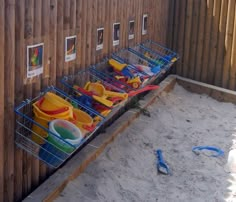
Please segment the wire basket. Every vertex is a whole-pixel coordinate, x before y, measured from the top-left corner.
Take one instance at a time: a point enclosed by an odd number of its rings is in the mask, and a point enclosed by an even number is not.
[[[122,72],[116,71],[115,71],[113,67],[109,64],[109,60],[113,60],[120,64],[125,65],[123,61],[122,61],[118,58],[114,56],[111,57],[113,58],[106,58],[101,62],[93,66],[93,70],[97,71],[97,74],[104,75],[109,79],[111,80],[112,84],[113,85],[119,88],[128,93],[128,92],[136,90],[143,87],[149,80],[152,76],[151,76],[132,65],[126,65],[126,68],[129,73],[127,73],[132,75],[130,76],[126,76],[121,73]]]
[[[64,91],[73,96],[78,102],[83,104],[93,109],[108,119],[108,115],[112,112],[112,109],[125,103],[128,99],[128,95],[125,91],[125,87],[120,83],[114,82],[112,78],[105,74],[97,71],[93,68],[90,67],[85,70],[81,71],[76,74],[63,77],[61,81],[64,86],[65,86]]]
[[[159,64],[155,64],[151,62],[143,55],[136,52],[129,48],[125,49],[123,49],[118,52],[113,54],[112,57],[118,61],[122,63],[125,63],[130,65],[131,66],[144,74],[151,76],[149,77],[154,77],[158,76],[161,72],[161,67]]]
[[[174,62],[175,62],[179,59],[179,55],[173,51],[151,40],[147,40],[147,41],[133,48],[133,50],[137,51],[138,53],[142,54],[149,59],[152,63],[157,64],[159,64],[164,67],[162,68],[168,69],[172,66]]]
[[[20,105],[15,108],[16,118],[15,141],[16,145],[53,168],[57,168],[64,162],[78,149],[85,144],[87,140],[91,137],[104,122],[104,117],[92,110],[87,107],[82,105],[76,101],[62,91],[52,86],[51,86],[34,99],[30,99],[23,101]],[[48,92],[53,93],[59,96],[75,106],[79,110],[85,112],[95,119],[100,120],[93,123],[93,131],[87,129],[83,131],[84,137],[78,144],[74,145],[67,141],[50,130],[49,130],[47,125],[42,124],[43,122],[36,121],[37,119],[35,113],[33,113],[33,107],[34,103],[38,101]]]

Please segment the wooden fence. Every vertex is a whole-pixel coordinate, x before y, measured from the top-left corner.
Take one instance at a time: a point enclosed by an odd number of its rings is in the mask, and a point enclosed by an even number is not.
[[[176,73],[182,76],[233,90],[236,90],[236,0],[174,0],[171,6],[169,13],[174,13],[173,18],[171,18],[169,23],[173,29],[172,33],[169,33],[168,38],[169,45],[180,54],[181,58],[176,68]]]
[[[167,32],[173,28],[169,25],[169,16],[167,14],[170,7],[169,1],[163,0],[0,0],[0,82],[0,195],[0,201],[19,201],[43,181],[52,171],[43,164],[31,156],[14,145],[14,106],[18,104],[23,100],[34,96],[44,87],[48,85],[59,85],[59,80],[63,75],[72,74],[77,71],[97,62],[103,57],[121,48],[133,45],[149,38],[165,44],[167,39]],[[42,75],[31,79],[27,79],[26,74],[26,59],[27,55],[26,49],[28,45],[38,44],[39,43],[44,43],[44,51],[43,62],[44,70]],[[65,36],[77,35],[77,55],[76,60],[69,62],[64,62]],[[112,25],[116,22],[121,22],[121,28],[120,45],[115,47],[112,44]],[[102,51],[96,52],[96,32],[98,27],[104,27],[104,47]],[[135,20],[135,39],[128,41],[128,24],[129,20]],[[141,31],[143,14],[148,14],[148,33],[142,37]]]

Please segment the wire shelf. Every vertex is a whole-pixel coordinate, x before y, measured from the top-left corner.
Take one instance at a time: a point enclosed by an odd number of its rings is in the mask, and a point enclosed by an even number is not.
[[[109,63],[109,60],[113,59],[119,63],[120,63],[124,64],[125,63],[118,58],[113,55],[112,58],[106,58],[101,62],[93,66],[93,69],[97,71],[97,74],[104,75],[108,78],[111,79],[112,85],[114,85],[120,88],[126,92],[128,92],[139,89],[146,85],[146,84],[152,76],[151,76],[132,65],[127,65],[126,67],[132,76],[126,76],[119,72],[120,71],[115,71]]]
[[[62,91],[52,86],[51,86],[34,99],[30,99],[23,101],[20,105],[15,108],[16,118],[15,141],[16,145],[20,148],[24,150],[45,163],[49,166],[53,168],[57,168],[64,162],[90,138],[104,122],[104,117],[85,106],[82,105]],[[93,130],[81,129],[82,134],[83,133],[84,137],[78,144],[74,145],[54,133],[48,129],[48,124],[45,125],[37,121],[35,113],[33,113],[33,104],[41,99],[48,92],[56,94],[70,103],[78,109],[90,115],[94,119],[93,126]],[[56,118],[52,118],[52,120]]]
[[[111,112],[113,108],[124,104],[128,100],[128,95],[125,91],[125,87],[120,83],[114,82],[112,78],[105,74],[97,71],[94,68],[90,67],[85,70],[81,71],[76,74],[63,77],[61,81],[64,86],[65,86],[64,91],[73,96],[78,102],[87,106],[93,109],[98,113],[102,115],[107,119]],[[89,89],[85,86],[91,86],[95,89]],[[99,92],[100,95],[97,94],[98,90]],[[96,87],[99,88],[100,89],[96,89]]]
[[[123,49],[118,52],[113,54],[112,57],[121,63],[125,63],[136,69],[146,75],[149,75],[150,77],[154,77],[158,76],[161,72],[161,67],[159,64],[155,64],[151,62],[143,55],[136,52],[129,48],[125,49]]]
[[[165,69],[169,69],[173,64],[175,62],[179,59],[179,55],[173,51],[151,40],[147,40],[147,41],[139,45],[134,48],[133,49],[138,52],[149,58],[149,60],[153,63],[159,64],[163,65]]]

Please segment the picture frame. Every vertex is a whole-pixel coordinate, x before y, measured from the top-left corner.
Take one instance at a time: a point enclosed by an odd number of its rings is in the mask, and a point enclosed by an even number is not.
[[[129,23],[129,34],[128,39],[130,40],[134,39],[134,31],[135,21],[134,20],[130,20]]]
[[[104,37],[104,29],[105,28],[101,27],[97,29],[96,45],[96,50],[99,51],[97,50],[102,50],[103,49]]]
[[[34,77],[43,73],[43,65],[44,47],[44,43],[38,43],[40,44],[31,45],[27,46],[27,78],[31,78]]]
[[[115,46],[119,45],[120,37],[120,23],[119,22],[117,23],[113,23],[113,46]]]
[[[65,38],[65,62],[67,62],[72,61],[76,59],[76,42],[77,38],[75,34],[74,36],[70,36]]]
[[[147,34],[148,22],[148,14],[143,14],[142,27],[142,35],[146,35]]]

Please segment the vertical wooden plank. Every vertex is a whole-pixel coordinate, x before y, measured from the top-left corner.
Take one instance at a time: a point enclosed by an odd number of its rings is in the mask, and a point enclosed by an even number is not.
[[[76,30],[76,0],[71,0],[70,3],[70,29],[69,33],[71,36],[76,35],[77,37]],[[69,74],[74,74],[75,64],[75,60],[71,61],[69,63]],[[77,52],[77,48],[76,46],[76,50]],[[77,58],[77,54],[76,52],[76,56]],[[78,43],[78,42],[79,41],[75,42]]]
[[[65,47],[65,38],[69,36],[70,36],[70,6],[71,0],[64,0],[64,27],[63,25],[64,31],[64,49]],[[64,51],[64,55],[63,53],[64,61],[63,76],[69,74],[69,70],[70,62],[65,62],[65,49]]]
[[[91,60],[88,65],[93,64],[95,64],[96,60],[96,43],[97,27],[97,23],[99,19],[98,18],[98,9],[97,11],[98,5],[98,0],[93,0],[91,3],[91,11],[92,15],[90,15],[89,19],[91,23],[89,24],[91,27],[90,32],[91,30],[91,36],[89,40],[90,42],[90,49]],[[100,5],[101,3],[101,1],[103,0],[100,0]]]
[[[207,82],[207,70],[209,62],[210,52],[210,40],[212,24],[213,12],[213,0],[207,0],[207,12],[205,28],[204,48],[203,51],[203,60],[201,72],[201,81],[203,82]]]
[[[0,201],[4,201],[4,195],[5,197],[4,190],[4,153],[5,149],[4,140],[4,97],[4,73],[2,73],[0,75],[0,89],[1,87],[0,96]],[[0,68],[1,72],[5,71],[4,70],[4,58],[5,42],[4,38],[5,24],[5,3],[4,1],[0,1],[0,46],[2,51],[0,51]]]
[[[23,101],[24,99],[24,82],[23,84],[24,78],[24,69],[25,65],[24,61],[25,55],[24,30],[25,24],[25,20],[24,16],[25,12],[25,0],[18,0],[20,1],[16,1],[16,21],[17,21],[15,29],[16,49],[16,55],[15,74],[17,75],[17,79],[15,81],[15,93],[16,97],[15,101],[15,105],[17,105]],[[23,182],[22,174],[22,170],[23,166],[22,163],[23,153],[21,148],[15,147],[15,170],[19,174],[15,175],[14,174],[15,179],[14,184],[14,200],[19,202],[22,198],[22,180]]]
[[[232,51],[232,38],[234,21],[235,11],[235,0],[229,0],[228,9],[227,19],[226,30],[225,47],[225,55],[223,69],[223,74],[222,87],[227,88],[229,87],[230,73],[230,59]]]
[[[177,43],[178,51],[180,56],[180,60],[178,64],[177,65],[177,73],[178,75],[182,75],[183,65],[184,65],[183,61],[184,55],[184,49],[185,33],[185,16],[186,10],[187,0],[181,0],[180,3],[180,12],[179,21],[178,38],[178,45]]]
[[[188,67],[189,67],[187,71],[188,78],[194,79],[195,65],[196,58],[197,46],[197,42],[198,24],[200,8],[200,1],[193,1],[193,15],[191,25],[192,23],[191,30],[190,48],[189,53],[190,51],[189,62]]]
[[[200,3],[200,13],[198,25],[198,31],[197,48],[196,57],[195,66],[194,79],[199,81],[201,76],[201,69],[203,58],[204,39],[205,35],[204,36],[205,30],[205,22],[207,6],[207,2],[205,0],[201,0]]]
[[[49,41],[50,41],[49,37],[50,29],[50,18],[49,20],[50,12],[50,1],[48,0],[42,0],[43,4],[42,5],[42,15],[43,19],[41,23],[42,23],[41,37],[41,41],[45,42],[44,43],[44,71],[42,77],[43,77],[42,79],[41,88],[44,88],[49,85],[48,84],[50,75],[50,71],[49,67],[50,63],[50,55],[49,57],[50,51],[50,45]],[[45,167],[41,165],[42,170],[39,172],[42,172],[41,175],[45,175],[44,174],[46,168]],[[47,18],[43,16],[48,16]]]
[[[25,42],[24,51],[26,55],[26,49],[28,45],[32,45],[33,44],[33,40],[34,20],[34,0],[25,0],[25,30],[24,35],[25,33],[24,39],[25,37]],[[25,152],[23,154],[23,179],[22,183],[23,187],[23,196],[25,196],[30,192],[31,188],[31,160],[32,156],[29,154]],[[32,83],[31,79],[25,79],[24,95],[25,98],[31,98],[32,96]],[[27,73],[26,68],[26,59],[24,62],[24,78],[26,78]]]
[[[37,44],[42,42],[41,39],[41,29],[42,11],[42,0],[36,0],[34,4],[34,18],[33,29],[33,33],[34,41],[33,39],[34,44]],[[39,162],[36,158],[32,158],[31,167],[31,177],[32,183],[31,181],[32,187],[32,188],[36,188],[37,184],[38,186],[39,178]],[[40,78],[39,76],[35,78],[35,82],[33,85],[33,97],[37,95],[40,91]],[[44,50],[45,52],[45,48],[44,46]]]
[[[168,12],[167,16],[164,17],[167,17],[168,21],[167,34],[167,45],[169,48],[173,48],[173,42],[174,36],[175,34],[173,30],[174,30],[175,22],[177,19],[175,18],[176,14],[175,12],[176,12],[175,6],[176,7],[178,8],[179,7],[175,4],[178,2],[169,0],[168,3]],[[152,8],[156,7],[155,6],[153,3]]]
[[[219,23],[220,15],[221,1],[219,1],[215,0],[214,2],[213,9],[213,13],[212,28],[210,40],[210,54],[208,66],[207,82],[210,84],[213,84],[214,82],[214,76],[216,61],[216,55],[218,46],[217,42],[219,30]]]
[[[4,190],[5,194],[4,201],[14,201],[14,115],[15,83],[15,73],[14,75],[15,67],[15,0],[9,0],[5,2],[5,58],[4,62],[5,66],[4,77],[4,82],[7,88],[4,92],[5,103],[4,120],[4,133],[5,137],[4,141],[5,147],[5,159],[4,163],[5,167],[5,175],[4,173],[5,181]]]
[[[232,20],[234,20],[234,23],[232,23],[232,47],[230,59],[229,63],[230,69],[230,73],[229,84],[228,88],[231,90],[234,90],[235,89],[236,81],[235,82],[236,78],[236,63],[232,61],[235,61],[236,53],[236,32],[235,34],[236,28],[235,29],[236,25],[236,13],[235,15],[236,9],[236,1],[234,1],[234,18],[232,14]]]
[[[222,0],[221,11],[220,15],[219,30],[219,34],[217,43],[218,45],[216,59],[216,63],[214,79],[214,84],[217,86],[222,86],[223,65],[224,61],[225,47],[225,40],[226,26],[227,18],[228,4],[228,0]]]
[[[187,9],[185,19],[185,25],[186,23],[185,32],[185,37],[184,50],[183,65],[184,63],[183,70],[183,76],[186,77],[187,77],[188,72],[190,67],[189,66],[189,58],[191,49],[190,45],[191,47],[190,41],[191,43],[191,33],[192,23],[193,5],[193,0],[188,0],[187,3]]]
[[[102,54],[100,58],[101,60],[105,55],[106,57],[107,52],[107,48],[104,47],[108,47],[107,46],[105,38],[105,32],[107,36],[107,30],[106,31],[105,29],[107,29],[106,27],[106,21],[110,22],[109,21],[109,19],[107,19],[106,12],[107,14],[107,9],[106,0],[102,0],[101,11],[102,15],[101,17],[100,26],[104,27],[104,34],[104,38],[103,40],[104,44],[103,44],[104,46],[102,52]]]
[[[64,61],[65,60],[64,55],[64,44],[65,42],[63,30],[64,30],[63,24],[64,26],[63,20],[64,22],[64,14],[63,16],[64,11],[63,7],[64,5],[64,1],[62,0],[58,0],[57,7],[58,5],[57,9],[58,13],[57,18],[57,55],[56,59],[57,58],[56,62],[57,62],[56,74],[57,78],[57,86],[60,86],[60,81],[59,83],[60,77],[61,77],[63,73]]]
[[[82,2],[84,2],[81,0],[77,0],[76,7],[76,25],[77,41],[77,55],[75,63],[76,64],[75,67],[75,72],[78,72],[81,67],[82,53],[83,52],[82,49],[82,33],[84,33],[80,30],[82,30],[82,20],[83,6]]]
[[[112,22],[113,24],[112,19],[112,13],[111,6],[113,2],[111,1],[113,0],[105,0],[106,4],[105,12],[107,17],[104,26],[104,54],[109,54],[112,46]]]
[[[234,76],[234,80],[232,77],[230,84],[230,89],[235,90],[236,90],[236,80],[235,82],[236,78],[235,79],[236,75],[236,15],[235,13],[234,25],[233,40],[232,47],[231,62],[232,72],[231,70],[231,75]]]
[[[55,85],[56,83],[56,67],[57,69],[56,62],[57,56],[56,52],[57,48],[57,12],[57,0],[50,0],[50,63],[49,67],[50,71],[50,80],[49,85]]]
[[[93,18],[91,14],[92,14],[93,10],[93,0],[87,0],[88,5],[87,10],[88,8],[87,13],[88,13],[90,14],[86,16],[85,20],[87,25],[86,28],[86,51],[85,68],[87,68],[89,64],[90,66],[91,60],[91,47],[92,43],[91,45],[92,35],[92,20]]]
[[[81,61],[82,69],[84,69],[86,65],[86,61],[87,59],[86,55],[87,45],[87,21],[86,23],[88,8],[88,1],[82,1],[83,10],[82,11],[82,17],[81,15],[82,20],[81,35],[81,40],[82,44],[81,49]]]

